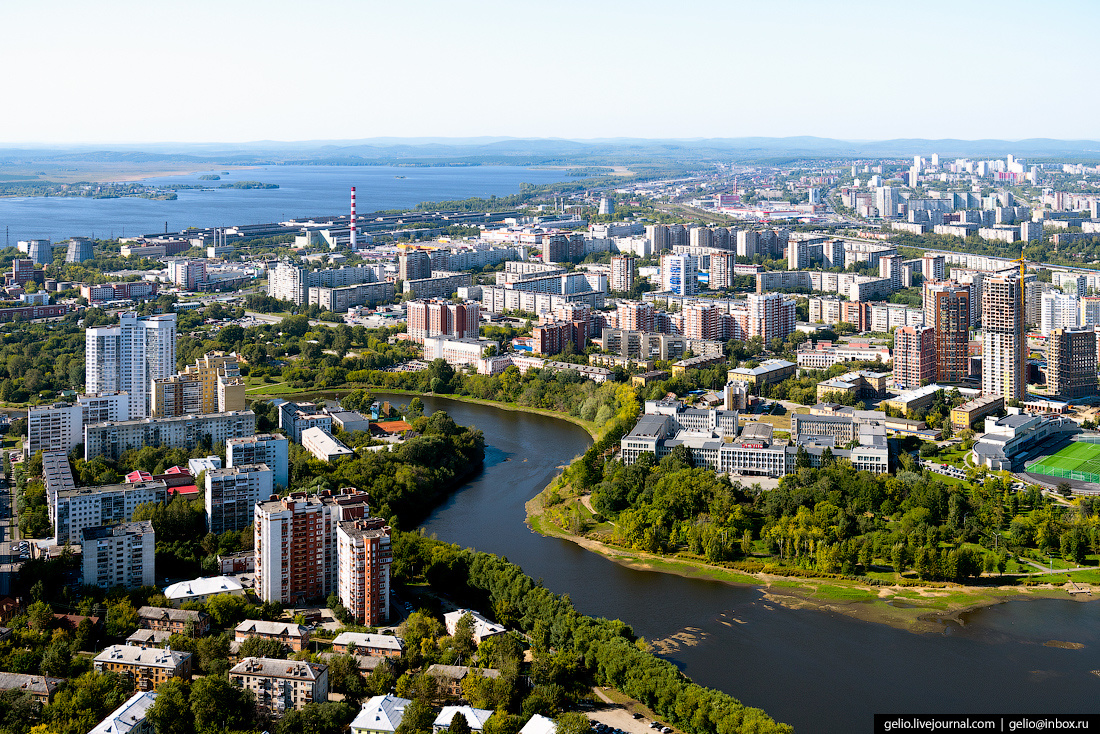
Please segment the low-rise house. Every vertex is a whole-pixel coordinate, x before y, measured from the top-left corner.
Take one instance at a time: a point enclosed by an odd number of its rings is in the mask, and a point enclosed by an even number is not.
[[[427,675],[436,678],[440,691],[452,696],[463,696],[462,681],[471,674],[477,674],[494,679],[499,677],[499,671],[492,669],[480,669],[461,666],[433,664],[425,671]]]
[[[126,641],[127,646],[134,646],[144,648],[159,648],[164,646],[168,641],[172,633],[164,631],[160,631],[148,629],[139,629],[129,636]]]
[[[59,687],[64,683],[64,679],[48,677],[40,675],[33,675],[5,672],[0,672],[0,691],[17,690],[30,695],[43,704],[50,703]]]
[[[147,718],[147,713],[155,702],[157,693],[154,691],[136,693],[89,732],[89,734],[154,734],[154,726]]]
[[[138,610],[139,623],[145,628],[151,630],[190,635],[196,637],[204,636],[210,632],[210,616],[204,612],[165,607],[142,606]]]
[[[130,677],[139,691],[154,690],[173,677],[177,677],[190,680],[192,671],[192,653],[181,652],[157,648],[144,648],[132,646],[113,645],[104,649],[94,660],[94,670],[102,672],[107,671]]]
[[[229,671],[229,678],[231,682],[254,693],[258,714],[279,718],[290,710],[299,710],[309,703],[325,703],[328,699],[328,666],[298,661],[266,658],[246,657]]]
[[[362,705],[362,709],[350,725],[351,734],[393,734],[402,721],[405,709],[412,701],[392,695],[374,696]]]
[[[470,614],[473,620],[473,641],[479,645],[484,640],[496,635],[505,633],[505,628],[488,620],[476,612],[468,609],[460,609],[444,615],[444,621],[448,635],[454,635],[459,620],[466,614]]]
[[[475,709],[469,706],[444,706],[442,710],[433,723],[433,732],[437,733],[450,728],[453,719],[457,714],[465,717],[472,732],[483,732],[485,723],[493,714],[492,710]]]
[[[333,641],[333,653],[352,653],[362,655],[388,657],[399,657],[404,649],[404,642],[396,636],[350,632],[345,631],[340,633]]]
[[[178,607],[189,601],[204,603],[214,596],[225,594],[244,596],[244,589],[241,583],[232,578],[223,576],[207,577],[172,584],[165,589],[164,594],[169,600],[173,607]]]
[[[519,734],[556,734],[557,725],[555,721],[540,714],[534,714],[528,721],[520,731]]]
[[[292,622],[273,622],[257,620],[244,620],[235,629],[235,642],[239,644],[252,637],[275,640],[289,647],[296,652],[305,648],[308,644],[310,634],[308,628]]]

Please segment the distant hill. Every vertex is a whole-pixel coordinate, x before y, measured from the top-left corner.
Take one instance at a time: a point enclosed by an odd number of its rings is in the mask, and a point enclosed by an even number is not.
[[[1022,157],[1100,158],[1100,141],[1037,138],[1022,140],[899,139],[876,141],[853,141],[807,136],[777,138],[763,137],[677,139],[604,138],[584,139],[485,137],[461,138],[370,138],[355,140],[299,141],[260,141],[238,144],[212,143],[171,143],[87,146],[59,146],[51,148],[0,148],[0,165],[25,164],[36,161],[56,163],[71,162],[144,164],[154,163],[215,164],[307,163],[419,163],[428,165],[449,162],[461,164],[588,165],[597,163],[739,161],[749,162],[773,159],[819,158],[900,157],[937,153],[942,157],[1002,157],[1010,153]]]

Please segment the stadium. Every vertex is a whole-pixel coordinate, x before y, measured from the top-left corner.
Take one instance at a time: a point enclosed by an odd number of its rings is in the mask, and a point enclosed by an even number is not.
[[[1055,453],[1028,464],[1025,470],[1030,474],[1036,474],[1056,480],[1067,480],[1092,484],[1100,484],[1100,443],[1084,440],[1075,440]]]

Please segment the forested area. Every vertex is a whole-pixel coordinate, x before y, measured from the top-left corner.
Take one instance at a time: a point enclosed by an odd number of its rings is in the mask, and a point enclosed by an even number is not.
[[[571,492],[592,492],[597,520],[612,519],[614,527],[599,538],[637,550],[664,553],[684,553],[717,562],[755,558],[786,567],[830,574],[861,575],[883,568],[924,581],[962,581],[1005,570],[1009,559],[1056,554],[1071,563],[1083,563],[1100,549],[1100,517],[1095,499],[1083,498],[1074,506],[1061,505],[1034,488],[1022,493],[1012,488],[1011,479],[981,474],[973,484],[949,483],[926,471],[921,473],[908,454],[903,454],[897,475],[857,472],[846,460],[833,461],[818,470],[805,466],[782,478],[778,488],[763,493],[707,470],[691,468],[689,450],[679,447],[657,464],[647,455],[629,467],[617,461],[594,463],[584,472],[571,469],[563,479]]]
[[[516,566],[496,556],[463,549],[415,534],[401,533],[395,537],[394,579],[407,583],[423,579],[461,605],[489,611],[500,624],[526,633],[533,658],[529,674],[534,688],[527,696],[504,702],[508,717],[502,717],[494,734],[514,734],[529,713],[593,684],[611,686],[642,702],[686,734],[733,734],[737,732],[791,732],[790,726],[775,723],[764,711],[746,707],[728,694],[694,684],[670,663],[650,654],[644,641],[636,637],[629,626],[617,620],[596,619],[579,614],[567,598],[553,593],[527,576]]]

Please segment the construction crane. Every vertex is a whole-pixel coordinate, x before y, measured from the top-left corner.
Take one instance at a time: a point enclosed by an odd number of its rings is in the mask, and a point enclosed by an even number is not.
[[[1019,324],[1019,363],[1018,367],[1020,394],[1018,399],[1022,402],[1027,399],[1027,365],[1028,353],[1026,323],[1026,296],[1025,279],[1027,262],[1022,253],[1021,257],[1010,261],[1014,263],[1019,263],[1019,310],[1018,314]],[[1005,396],[1012,395],[1006,389]]]

